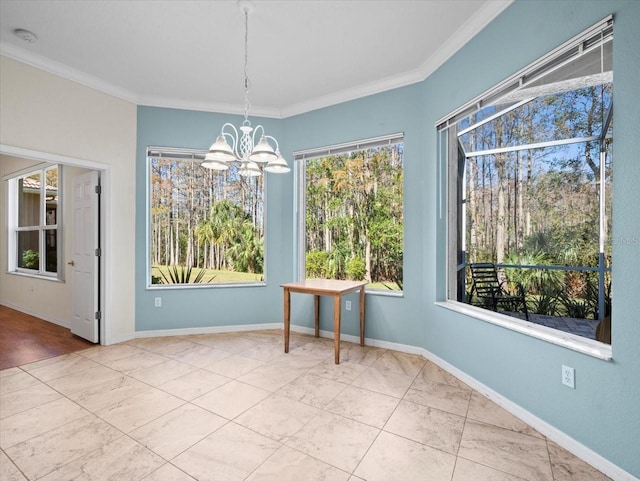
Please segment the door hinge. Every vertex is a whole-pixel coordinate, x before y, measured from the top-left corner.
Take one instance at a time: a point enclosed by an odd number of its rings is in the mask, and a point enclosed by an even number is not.
[[[95,319],[97,320],[101,320],[101,311],[96,311],[95,314]]]
[[[101,194],[101,185],[96,185],[95,188],[95,193],[97,194]]]
[[[100,248],[96,248],[95,251],[95,256],[99,256],[97,257],[101,256],[101,250]]]

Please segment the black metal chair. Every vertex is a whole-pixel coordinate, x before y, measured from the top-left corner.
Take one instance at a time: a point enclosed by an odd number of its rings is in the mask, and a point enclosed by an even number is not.
[[[498,278],[498,273],[495,264],[491,263],[475,263],[469,265],[473,282],[471,294],[477,297],[480,305],[497,312],[500,306],[504,311],[515,312],[523,311],[528,322],[529,316],[526,301],[525,292],[522,286],[518,285],[518,294],[511,294],[506,292]]]

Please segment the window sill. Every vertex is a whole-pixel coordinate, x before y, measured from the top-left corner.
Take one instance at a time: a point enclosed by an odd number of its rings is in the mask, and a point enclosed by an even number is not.
[[[403,291],[383,290],[374,289],[368,290],[370,289],[365,289],[367,295],[379,296],[384,297],[396,297],[400,298],[404,297],[404,295]]]
[[[148,290],[169,290],[192,289],[194,288],[199,289],[222,288],[234,288],[257,287],[264,287],[268,284],[265,282],[248,282],[246,283],[211,283],[189,284],[157,284],[149,285],[145,288]]]
[[[502,327],[560,346],[607,361],[612,360],[612,349],[610,345],[553,329],[523,320],[518,319],[459,302],[449,300],[434,303],[438,306]]]
[[[26,272],[18,271],[7,271],[6,273],[9,275],[14,275],[22,277],[25,277],[53,282],[64,283],[64,280],[59,278],[55,276],[51,276]]]

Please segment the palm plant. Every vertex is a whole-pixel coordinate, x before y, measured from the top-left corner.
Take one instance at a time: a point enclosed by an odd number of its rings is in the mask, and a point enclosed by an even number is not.
[[[524,269],[510,268],[505,269],[509,281],[515,284],[520,285],[529,293],[533,293],[537,292],[542,294],[545,289],[552,288],[556,288],[562,285],[563,273],[557,270],[528,268]],[[541,251],[527,251],[522,254],[513,253],[506,256],[505,263],[515,265],[539,265],[543,266],[552,264],[551,260],[547,254]]]
[[[251,220],[244,220],[240,233],[233,244],[228,250],[229,257],[231,258],[235,270],[242,272],[260,273],[263,272],[264,247],[263,242],[263,238],[256,233]]]
[[[225,268],[226,264],[226,251],[236,240],[240,236],[245,215],[239,205],[235,204],[231,201],[225,199],[214,203],[209,214],[209,219],[201,221],[196,229],[196,233],[200,242],[205,242],[209,244],[210,248],[210,266],[217,269]]]
[[[204,269],[200,269],[192,278],[193,270],[192,266],[178,266],[175,265],[171,266],[167,266],[167,275],[161,270],[159,271],[165,284],[190,284],[209,283],[216,277],[214,276],[205,281],[204,278],[206,272]]]
[[[528,302],[528,306],[530,313],[554,316],[558,314],[558,305],[560,301],[560,292],[554,286],[544,286],[541,290],[538,295],[529,297]]]
[[[588,319],[592,309],[588,301],[584,299],[571,297],[565,293],[559,297],[560,302],[565,310],[565,313],[567,317],[582,319]]]

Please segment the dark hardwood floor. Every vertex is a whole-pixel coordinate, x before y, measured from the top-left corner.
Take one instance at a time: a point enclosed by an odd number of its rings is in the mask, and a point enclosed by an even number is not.
[[[0,306],[0,370],[85,349],[95,345],[72,334],[69,329],[57,325],[4,306]]]

